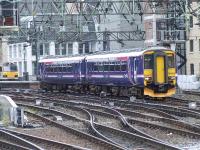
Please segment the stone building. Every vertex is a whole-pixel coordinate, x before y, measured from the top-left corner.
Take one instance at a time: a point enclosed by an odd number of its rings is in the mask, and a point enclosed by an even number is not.
[[[186,46],[187,50],[186,52],[187,56],[187,74],[192,75],[194,74],[200,76],[200,14],[199,12],[199,16],[196,17],[192,15],[188,17],[189,21],[188,27],[187,38]],[[200,2],[194,1],[193,0],[191,5],[193,10],[194,10],[199,7],[200,7]]]

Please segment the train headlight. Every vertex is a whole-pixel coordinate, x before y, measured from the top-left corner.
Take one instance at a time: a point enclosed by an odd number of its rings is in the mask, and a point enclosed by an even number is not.
[[[145,77],[145,80],[148,81],[152,81],[152,77]]]
[[[168,76],[169,80],[175,80],[177,78],[174,76],[169,76],[169,78]]]

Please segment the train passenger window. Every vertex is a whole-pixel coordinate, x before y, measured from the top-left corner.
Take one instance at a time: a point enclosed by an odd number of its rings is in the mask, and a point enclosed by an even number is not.
[[[112,64],[110,66],[110,71],[115,71],[115,66],[116,65]]]
[[[51,65],[50,70],[50,72],[54,72],[54,69]]]
[[[47,67],[47,71],[45,72],[51,72],[51,68],[49,67]]]
[[[144,69],[152,69],[153,67],[153,55],[145,55],[144,58]]]
[[[56,72],[60,72],[59,69],[58,65],[57,67],[56,65]]]
[[[2,72],[2,67],[0,67],[0,72]]]
[[[94,67],[94,71],[98,71],[98,67],[95,63]]]
[[[47,70],[48,73],[52,72],[52,68],[50,67],[48,67]]]
[[[44,72],[47,72],[45,73],[49,72],[49,67],[46,67]]]
[[[175,66],[174,58],[173,55],[172,56],[168,56],[168,68],[174,68]]]
[[[126,71],[127,69],[127,62],[123,61],[122,63],[121,61],[121,71]]]
[[[75,73],[78,71],[76,64],[72,64],[72,72]]]
[[[54,72],[58,72],[58,68],[57,66],[54,68]]]
[[[73,69],[71,65],[70,64],[67,68],[67,72],[72,72]]]
[[[103,72],[104,70],[104,66],[102,64],[98,66],[98,70],[99,72]]]
[[[94,66],[93,64],[87,64],[87,72],[90,72],[88,73],[93,72]],[[76,67],[75,69],[77,70]]]
[[[52,72],[56,72],[56,69],[53,65],[52,68]]]
[[[116,64],[115,67],[115,71],[120,71],[120,64]]]
[[[61,66],[59,67],[58,68],[58,72],[62,72],[63,68],[62,70],[62,66]]]
[[[105,64],[104,67],[104,71],[109,71],[110,69],[109,70],[110,66],[107,64]]]
[[[126,71],[127,70],[127,66],[128,65],[124,64],[122,65],[121,66],[121,71]]]
[[[52,72],[51,71],[51,66],[49,66],[48,69],[48,73]]]
[[[66,65],[64,65],[63,68],[63,72],[66,72]]]

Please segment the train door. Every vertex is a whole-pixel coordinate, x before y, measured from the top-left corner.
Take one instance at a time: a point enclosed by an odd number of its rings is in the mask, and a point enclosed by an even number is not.
[[[166,63],[167,61],[167,55],[163,52],[158,52],[154,54],[154,59],[155,63],[154,68],[154,76],[156,80],[154,81],[159,84],[167,83],[168,81],[168,68]]]
[[[157,83],[164,83],[165,81],[165,57],[163,56],[157,56],[156,59],[156,68],[157,72],[156,70]]]
[[[80,73],[80,82],[84,82],[83,83],[85,82],[86,72],[87,71],[86,68],[86,62],[87,64],[86,59],[84,59],[80,61],[80,68],[81,66]]]
[[[137,81],[137,61],[135,56],[134,61],[134,68],[133,72],[134,76],[134,83],[138,82]]]

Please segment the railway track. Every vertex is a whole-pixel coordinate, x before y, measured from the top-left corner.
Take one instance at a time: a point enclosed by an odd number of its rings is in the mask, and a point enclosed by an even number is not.
[[[0,140],[0,149],[3,150],[12,150],[16,149],[21,150],[29,150],[31,149],[15,144],[14,144],[11,142],[6,141],[4,140]]]
[[[32,149],[39,150],[43,150],[42,148],[35,144],[20,137],[8,132],[1,128],[0,131],[1,140],[0,140],[2,144],[3,145],[0,145],[1,148],[4,149],[8,148],[9,149],[13,149],[13,148],[25,150],[26,149]]]
[[[12,134],[20,137],[29,141],[33,141],[35,144],[36,142],[38,146],[39,144],[42,149],[55,150],[63,149],[76,150],[87,150],[85,149],[77,146],[64,143],[55,141],[56,140],[51,140],[43,138],[40,137],[27,134],[15,131],[6,129],[3,130]]]
[[[97,135],[107,141],[111,140],[113,144],[119,144],[118,146],[125,149],[134,148],[142,148],[140,147],[131,147],[131,145],[121,144],[120,141],[124,141],[124,139],[120,139],[121,137],[116,132],[113,136],[113,130],[120,130],[130,133],[129,131],[125,131],[123,125],[125,121],[121,118],[125,118],[126,122],[133,127],[131,131],[135,134],[145,137],[140,133],[149,133],[145,138],[159,141],[158,139],[163,142],[168,143],[168,147],[169,146],[174,144],[176,149],[176,147],[187,148],[192,147],[192,143],[197,143],[199,140],[199,129],[198,127],[179,120],[189,115],[190,117],[194,118],[199,119],[199,114],[192,111],[180,106],[179,107],[175,107],[168,105],[155,104],[144,102],[131,102],[127,100],[117,101],[114,99],[108,100],[108,102],[114,102],[114,109],[121,114],[116,114],[113,110],[107,111],[101,107],[102,99],[92,98],[85,96],[86,97],[70,96],[66,97],[66,94],[60,95],[58,96],[50,94],[50,96],[47,94],[40,97],[40,93],[37,93],[33,99],[33,95],[29,93],[25,93],[27,99],[30,99],[30,101],[34,101],[39,98],[43,101],[48,101],[47,103],[54,101],[55,102],[54,109],[58,109],[65,113],[73,115],[78,118],[82,118],[81,122],[82,121],[88,121],[88,116],[81,112],[82,110],[78,111],[73,109],[79,107],[80,109],[84,108],[91,114],[90,121],[93,120],[93,125],[97,131],[101,134]],[[159,137],[154,133],[161,133],[168,136]],[[19,98],[24,98],[23,94],[16,96]],[[185,145],[179,141],[189,142]],[[172,142],[173,139],[179,139],[176,141]],[[63,107],[65,103],[68,107]],[[185,140],[182,136],[186,136]],[[116,137],[113,140],[112,137]],[[133,144],[137,146],[137,143]],[[61,103],[62,105],[56,103]],[[72,106],[74,108],[69,108]],[[185,105],[179,104],[183,106]],[[147,147],[149,146],[147,143]],[[119,123],[122,122],[122,124]]]
[[[157,125],[158,119],[156,123],[151,123],[151,121],[140,121],[144,119],[139,119],[141,120],[130,118],[132,119],[127,119],[123,117],[123,115],[118,112],[117,112],[120,116],[124,118],[124,121],[122,118],[122,122],[129,127],[129,129],[136,131],[140,134],[147,137],[158,140],[158,141],[167,142],[167,143],[175,145],[175,143],[177,147],[183,147],[183,145],[189,145],[190,143],[198,143],[200,136],[200,134],[195,133],[194,130],[194,129],[199,130],[199,128],[197,128],[190,126],[185,127],[186,125],[179,122],[175,120],[168,120],[168,122],[170,122],[174,121],[174,127],[167,125],[169,126],[163,126],[161,120],[158,122],[160,122],[160,126],[158,123]],[[111,114],[100,112],[93,109],[91,110],[101,116],[102,116],[106,115],[111,116]],[[149,116],[145,117],[149,119]],[[184,130],[182,129],[179,128],[184,128]],[[190,145],[192,148],[192,144]],[[120,111],[120,108],[119,110],[116,111]],[[173,133],[173,136],[169,136],[172,135]],[[163,117],[162,120],[164,119]],[[165,136],[162,135],[167,135]]]
[[[38,117],[43,120],[49,124],[49,123],[54,125],[56,127],[70,133],[74,135],[76,135],[76,137],[71,137],[77,140],[76,141],[75,145],[76,145],[78,140],[82,140],[86,142],[81,142],[83,143],[82,147],[84,147],[86,145],[92,145],[89,147],[85,147],[87,148],[94,149],[98,149],[97,147],[99,146],[105,149],[123,149],[117,146],[95,137],[87,133],[80,130],[80,125],[79,127],[79,131],[76,127],[77,122],[80,122],[85,125],[88,125],[84,127],[88,129],[84,129],[86,130],[89,129],[88,123],[86,120],[79,118],[77,118],[73,116],[65,114],[65,113],[54,110],[49,109],[41,107],[31,105],[23,104],[19,104],[18,102],[18,105],[23,106],[27,108],[33,108],[42,111],[42,113],[37,113],[37,115],[34,111],[34,113],[28,112],[29,114],[33,115],[38,118]],[[69,126],[66,126],[65,123],[57,122],[53,121],[50,117],[49,119],[50,114],[49,116],[50,112],[52,114],[62,115],[63,118],[72,118],[75,120],[72,125],[74,125],[73,128]],[[41,115],[44,113],[48,113],[48,117]],[[94,141],[91,143],[89,142]],[[85,144],[86,143],[88,144]]]
[[[172,149],[172,148],[175,148],[176,149],[175,147],[166,144],[163,144],[162,142],[160,142],[150,139],[147,140],[147,138],[141,136],[135,135],[128,132],[123,131],[115,128],[107,127],[107,126],[104,126],[96,123],[94,123],[92,127],[94,127],[95,128],[97,125],[98,129],[96,130],[96,129],[93,129],[95,131],[95,134],[97,134],[100,135],[100,137],[112,143],[119,146],[120,147],[124,149],[132,149],[132,148],[139,148],[139,147],[137,147],[137,146],[135,147],[135,144],[137,145],[141,145],[141,144],[136,144],[135,140],[139,138],[140,140],[137,140],[137,142],[140,141],[139,143],[145,139],[146,139],[146,142],[147,144],[146,145],[144,143],[143,146],[140,146],[140,148],[143,147],[143,148],[147,146],[148,148],[151,145],[152,149],[159,149],[157,147],[162,147],[162,148],[165,148],[167,147]],[[131,145],[129,144],[128,146],[127,143],[122,144],[124,142],[124,140],[127,141],[128,143],[135,143],[134,145]],[[125,138],[121,139],[121,135],[123,135],[123,137],[126,137],[126,140],[125,140]],[[113,135],[112,137],[107,134],[110,132],[110,135]],[[126,134],[129,134],[129,137],[126,136]],[[99,133],[99,131],[101,129],[101,131],[102,133]],[[157,146],[152,146],[155,145],[155,142]],[[147,141],[148,141],[150,144],[147,143]],[[105,138],[105,135],[106,135],[106,138]],[[103,132],[105,130],[105,132]],[[30,106],[33,107],[33,106]]]

